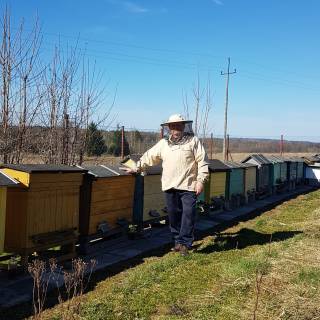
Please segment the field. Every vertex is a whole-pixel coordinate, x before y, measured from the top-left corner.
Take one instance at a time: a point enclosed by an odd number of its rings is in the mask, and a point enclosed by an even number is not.
[[[200,319],[309,319],[320,319],[320,190],[319,190],[284,203],[254,219],[240,224],[221,233],[209,236],[195,243],[195,249],[189,257],[183,257],[171,252],[164,255],[146,258],[142,264],[128,269],[99,282],[95,288],[72,303],[81,307],[71,316],[66,316],[64,305],[58,305],[54,308],[45,312],[43,319],[89,319],[93,320],[104,319]]]
[[[121,160],[121,158],[120,157],[116,157],[109,155],[103,155],[99,157],[84,157],[84,164],[91,165],[105,164],[114,165],[118,165]],[[232,153],[230,157],[229,156],[229,160],[233,161],[237,161],[239,162],[252,153]],[[24,159],[23,163],[43,163],[40,157],[35,155],[27,155]],[[313,153],[284,153],[283,156],[287,157],[296,156],[300,157],[305,156],[310,156],[315,154]],[[218,159],[223,160],[223,154],[221,153],[217,153],[213,154],[213,159]],[[268,155],[268,153],[264,153],[262,154]],[[275,153],[269,153],[272,154],[277,154]]]

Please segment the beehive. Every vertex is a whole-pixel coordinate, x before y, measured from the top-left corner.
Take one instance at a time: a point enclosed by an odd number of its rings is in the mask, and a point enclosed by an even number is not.
[[[36,251],[37,247],[60,245],[59,242],[64,241],[68,238],[74,238],[78,229],[79,217],[79,195],[84,170],[75,167],[52,165],[4,165],[2,171],[8,176],[20,182],[19,187],[8,190],[7,195],[5,250],[8,252],[25,252],[31,248]]]
[[[305,176],[305,163],[303,159],[298,157],[292,157],[293,160],[296,161],[297,165],[297,169],[296,178],[297,183],[300,184],[304,182]]]
[[[252,154],[242,161],[242,163],[250,163],[258,166],[257,169],[257,191],[261,194],[259,195],[264,194],[266,195],[270,193],[272,188],[271,174],[271,170],[272,164],[266,157],[261,154]]]
[[[9,177],[4,173],[0,170],[0,252],[1,254],[4,250],[5,230],[6,221],[7,203],[7,189],[9,188],[15,187],[19,184],[18,183],[17,181]]]
[[[228,175],[231,169],[222,162],[216,159],[208,160],[209,166],[209,178],[205,185],[204,198],[205,203],[209,203],[212,198],[216,198],[223,197],[225,200],[227,197],[227,183]]]
[[[272,185],[272,189],[274,193],[275,191],[279,190],[285,186],[287,181],[287,165],[282,157],[273,155],[266,156],[266,157],[272,164],[270,174],[270,178]]]
[[[135,197],[134,218],[134,222],[139,225],[149,223],[153,221],[157,221],[163,219],[167,216],[164,193],[161,187],[161,180],[162,168],[159,164],[159,166],[149,167],[145,170],[145,175],[136,175],[135,192]]]
[[[240,164],[234,162],[228,161],[223,162],[231,169],[229,183],[229,196],[236,195],[244,195],[245,190],[244,179],[245,171],[244,167]]]
[[[244,176],[244,192],[246,199],[246,203],[255,199],[255,193],[257,189],[257,166],[253,164],[247,163],[240,164],[245,169]]]
[[[81,188],[80,211],[80,221],[79,228],[81,236],[90,236],[98,234],[106,235],[117,232],[121,232],[121,223],[131,223],[132,219],[134,199],[134,192],[135,180],[134,176],[127,174],[115,166],[107,166],[102,165],[98,166],[87,166],[83,167],[89,172],[84,175],[84,182]]]

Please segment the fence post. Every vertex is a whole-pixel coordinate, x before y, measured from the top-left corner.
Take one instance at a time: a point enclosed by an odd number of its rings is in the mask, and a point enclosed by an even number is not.
[[[161,127],[160,130],[160,139],[163,139],[164,135],[163,127]]]
[[[124,156],[124,126],[122,126],[121,129],[121,157],[123,160]]]

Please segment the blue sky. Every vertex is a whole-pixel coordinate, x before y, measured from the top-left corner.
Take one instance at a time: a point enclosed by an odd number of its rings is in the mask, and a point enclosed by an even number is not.
[[[209,118],[210,132],[220,136],[223,132],[223,118],[225,94],[225,77],[220,75],[220,71],[226,71],[227,58],[231,56],[231,69],[236,68],[238,73],[231,77],[229,97],[229,132],[231,136],[252,137],[278,137],[283,133],[287,139],[320,141],[319,123],[320,115],[320,58],[319,32],[320,28],[320,0],[297,1],[293,0],[143,0],[93,0],[89,1],[79,0],[30,0],[26,1],[8,0],[8,4],[15,22],[24,16],[27,26],[32,23],[34,16],[38,13],[44,34],[43,47],[44,54],[49,55],[59,38],[63,45],[74,45],[79,38],[79,47],[85,48],[88,56],[104,73],[104,81],[111,95],[117,87],[117,95],[114,112],[117,116],[117,122],[128,127],[147,129],[157,129],[160,123],[173,113],[183,113],[182,92],[189,93],[191,99],[193,85],[199,72],[201,84],[205,85],[209,76],[214,102]]]

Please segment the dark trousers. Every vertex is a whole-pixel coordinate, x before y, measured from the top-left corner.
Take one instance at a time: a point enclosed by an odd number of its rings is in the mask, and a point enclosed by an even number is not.
[[[194,237],[194,229],[196,214],[196,196],[195,192],[173,189],[165,191],[166,202],[169,218],[170,229],[176,244],[177,243],[185,245],[189,248],[191,248]]]

